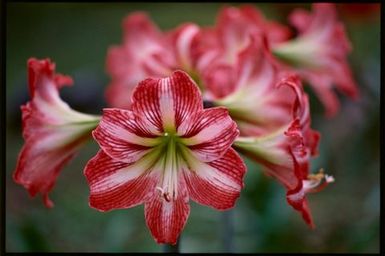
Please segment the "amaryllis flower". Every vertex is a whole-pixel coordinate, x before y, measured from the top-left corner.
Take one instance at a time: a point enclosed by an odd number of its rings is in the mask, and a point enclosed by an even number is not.
[[[237,149],[264,166],[267,173],[280,181],[288,190],[288,194],[295,194],[299,191],[303,193],[302,197],[287,197],[290,204],[296,209],[302,212],[303,217],[308,224],[314,226],[303,192],[306,186],[309,173],[309,165],[310,157],[316,155],[319,138],[319,134],[310,128],[310,111],[307,96],[304,92],[298,77],[281,71],[277,67],[267,45],[265,38],[259,34],[255,34],[250,37],[250,45],[238,55],[239,60],[237,64],[236,82],[232,91],[224,96],[220,88],[210,87],[210,92],[215,96],[213,101],[214,105],[226,106],[231,116],[237,123],[242,136],[237,139],[234,144]],[[315,186],[316,182],[310,183]]]
[[[313,14],[300,9],[294,11],[290,17],[290,21],[298,30],[299,36],[292,40],[277,44],[273,47],[273,51],[282,62],[284,68],[297,70],[303,78],[307,80],[315,91],[325,107],[327,116],[332,116],[336,114],[339,109],[339,101],[333,90],[335,87],[342,92],[354,99],[358,98],[359,93],[347,61],[347,55],[351,50],[351,46],[346,36],[344,26],[337,18],[337,13],[334,4],[320,4],[313,4]]]
[[[226,109],[222,107],[203,109],[202,97],[195,83],[185,72],[175,71],[171,76],[161,79],[149,78],[139,83],[132,95],[131,110],[112,108],[105,108],[100,124],[92,134],[102,149],[88,163],[84,172],[90,186],[90,205],[101,211],[108,211],[114,209],[130,208],[143,203],[145,207],[145,221],[157,243],[168,243],[175,244],[180,233],[185,225],[190,209],[188,201],[191,199],[201,204],[210,206],[216,209],[223,210],[233,207],[243,185],[245,166],[241,158],[230,146],[239,133],[235,123],[230,117]]]
[[[197,25],[190,23],[183,24],[175,29],[167,32],[162,32],[149,18],[144,12],[134,12],[126,17],[123,22],[123,41],[122,45],[110,47],[107,56],[107,71],[111,77],[111,82],[107,89],[106,94],[107,100],[110,106],[128,109],[131,102],[126,100],[130,98],[135,86],[141,81],[149,77],[158,78],[169,76],[175,69],[182,69],[188,71],[192,71],[193,65],[193,56],[191,50],[191,45],[199,29]]]
[[[57,177],[60,171],[73,157],[77,150],[87,139],[91,137],[91,131],[98,125],[99,117],[85,114],[76,111],[70,108],[60,97],[58,92],[61,87],[67,85],[72,85],[73,81],[70,77],[55,73],[55,64],[48,59],[40,60],[33,58],[28,60],[28,79],[30,95],[32,99],[21,107],[22,113],[23,135],[25,143],[20,152],[14,176],[14,180],[25,187],[29,192],[32,197],[41,192],[45,204],[48,208],[53,206],[52,201],[47,197],[54,185]]]
[[[291,88],[296,96],[292,109],[292,120],[279,128],[270,132],[261,135],[238,138],[234,144],[237,149],[263,165],[267,173],[271,176],[275,178],[287,188],[287,200],[289,204],[302,213],[303,218],[312,228],[314,225],[306,197],[306,193],[320,191],[327,184],[334,181],[333,177],[324,174],[322,170],[319,174],[309,174],[310,167],[309,162],[311,157],[318,154],[317,149],[319,138],[319,133],[310,128],[310,112],[309,108],[308,97],[302,89],[298,76],[293,75],[284,78],[276,87],[282,87]]]

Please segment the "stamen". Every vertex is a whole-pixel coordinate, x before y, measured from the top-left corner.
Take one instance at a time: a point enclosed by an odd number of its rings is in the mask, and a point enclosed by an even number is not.
[[[335,181],[334,177],[332,176],[330,176],[326,174],[325,176],[325,180],[327,183],[331,183]]]
[[[168,202],[170,202],[171,201],[169,195],[169,193],[167,192],[165,193],[164,194],[164,199]]]
[[[159,191],[159,198],[162,198],[164,194],[164,189],[158,186],[157,185],[156,190]]]
[[[292,194],[288,196],[290,200],[296,201],[302,199],[305,195],[307,193],[313,193],[318,192],[324,189],[328,184],[333,182],[335,181],[333,176],[330,176],[326,174],[324,174],[324,170],[321,168],[317,174],[309,174],[306,180],[303,180],[303,188],[298,192],[294,194]]]
[[[307,178],[309,179],[303,181],[303,185],[304,189],[307,193],[313,193],[318,192],[322,190],[330,183],[335,181],[334,177],[326,174],[325,175],[322,167],[317,174],[309,174]]]
[[[177,199],[178,174],[177,157],[176,148],[175,144],[176,142],[173,136],[170,136],[167,144],[167,149],[164,156],[162,165],[163,165],[162,181],[159,187],[156,189],[161,192],[161,197],[168,202],[172,201]],[[165,132],[163,136],[169,136],[170,133]]]

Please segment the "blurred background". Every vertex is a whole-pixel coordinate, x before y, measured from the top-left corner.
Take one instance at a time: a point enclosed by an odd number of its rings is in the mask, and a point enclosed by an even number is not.
[[[168,30],[184,22],[194,22],[200,25],[213,25],[221,3],[174,3],[170,4],[100,3],[7,3],[6,64],[6,126],[6,252],[162,252],[163,248],[154,242],[145,224],[143,205],[130,209],[101,213],[88,206],[89,189],[83,173],[84,164],[98,151],[97,143],[91,140],[72,162],[63,169],[50,196],[56,206],[51,209],[45,208],[40,197],[31,199],[23,187],[14,183],[12,177],[19,151],[22,145],[20,105],[28,101],[26,62],[29,57],[49,58],[56,62],[58,72],[72,76],[75,82],[74,87],[62,88],[61,95],[74,109],[89,113],[100,114],[105,104],[103,93],[110,79],[105,72],[105,60],[107,49],[110,45],[121,43],[121,21],[128,13],[139,10],[146,11],[161,30]],[[310,194],[308,198],[317,229],[311,230],[307,227],[299,214],[285,202],[285,189],[274,180],[265,176],[258,166],[247,160],[248,170],[245,179],[245,188],[231,213],[234,223],[233,252],[327,252],[374,253],[379,251],[380,188],[379,184],[380,70],[380,5],[339,4],[338,8],[341,20],[346,24],[347,33],[353,45],[353,51],[349,56],[354,75],[360,87],[361,99],[355,103],[340,94],[342,109],[338,115],[330,119],[324,119],[322,106],[311,91],[305,87],[311,98],[312,127],[321,132],[320,155],[312,161],[312,171],[322,168],[335,177],[336,182],[320,193]],[[180,246],[181,252],[225,252],[224,237],[223,213],[190,201],[191,213],[182,235]],[[257,4],[267,17],[284,23],[291,10],[297,7],[310,8],[310,4]]]

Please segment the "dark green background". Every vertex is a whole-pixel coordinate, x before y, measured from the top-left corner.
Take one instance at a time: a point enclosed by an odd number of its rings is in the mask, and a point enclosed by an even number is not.
[[[17,155],[22,146],[20,105],[29,100],[26,79],[26,62],[29,57],[45,58],[50,57],[57,65],[57,70],[74,78],[75,86],[62,89],[62,96],[73,108],[85,112],[99,114],[105,105],[103,93],[109,79],[105,72],[105,57],[108,46],[121,43],[121,21],[128,13],[138,10],[146,11],[162,30],[170,29],[183,22],[191,21],[203,25],[212,25],[221,3],[207,3],[155,4],[113,3],[51,4],[13,3],[7,5],[6,64],[7,133],[6,146],[6,252],[40,251],[75,252],[160,252],[163,248],[156,244],[145,225],[143,207],[101,213],[88,206],[88,186],[82,173],[84,165],[98,150],[97,144],[92,140],[69,165],[64,168],[51,195],[56,207],[47,210],[39,198],[30,199],[25,189],[12,181],[12,173],[16,164]],[[275,181],[263,175],[259,167],[247,161],[249,171],[244,179],[246,185],[233,211],[235,228],[234,241],[234,252],[379,252],[379,218],[380,208],[379,163],[380,43],[380,24],[378,16],[368,18],[343,18],[354,49],[349,58],[363,97],[356,103],[340,95],[342,106],[340,113],[332,119],[324,119],[322,107],[311,91],[306,88],[311,97],[313,127],[321,132],[320,156],[311,163],[313,172],[322,167],[336,178],[336,182],[318,194],[312,194],[308,197],[317,228],[310,231],[296,211],[286,204],[284,188]],[[191,213],[182,235],[181,252],[224,252],[222,213],[191,202]],[[285,22],[287,11],[301,5],[258,5],[269,18]]]

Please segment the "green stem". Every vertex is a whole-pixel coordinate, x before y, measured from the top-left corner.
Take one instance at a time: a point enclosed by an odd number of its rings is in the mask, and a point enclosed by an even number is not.
[[[234,243],[233,239],[234,235],[234,231],[233,214],[234,214],[233,210],[227,210],[222,213],[223,227],[222,235],[223,247],[226,253],[232,253],[234,250]]]
[[[163,252],[168,253],[179,253],[179,249],[180,249],[179,247],[180,237],[179,237],[176,244],[174,245],[169,244],[165,244],[163,247]]]

